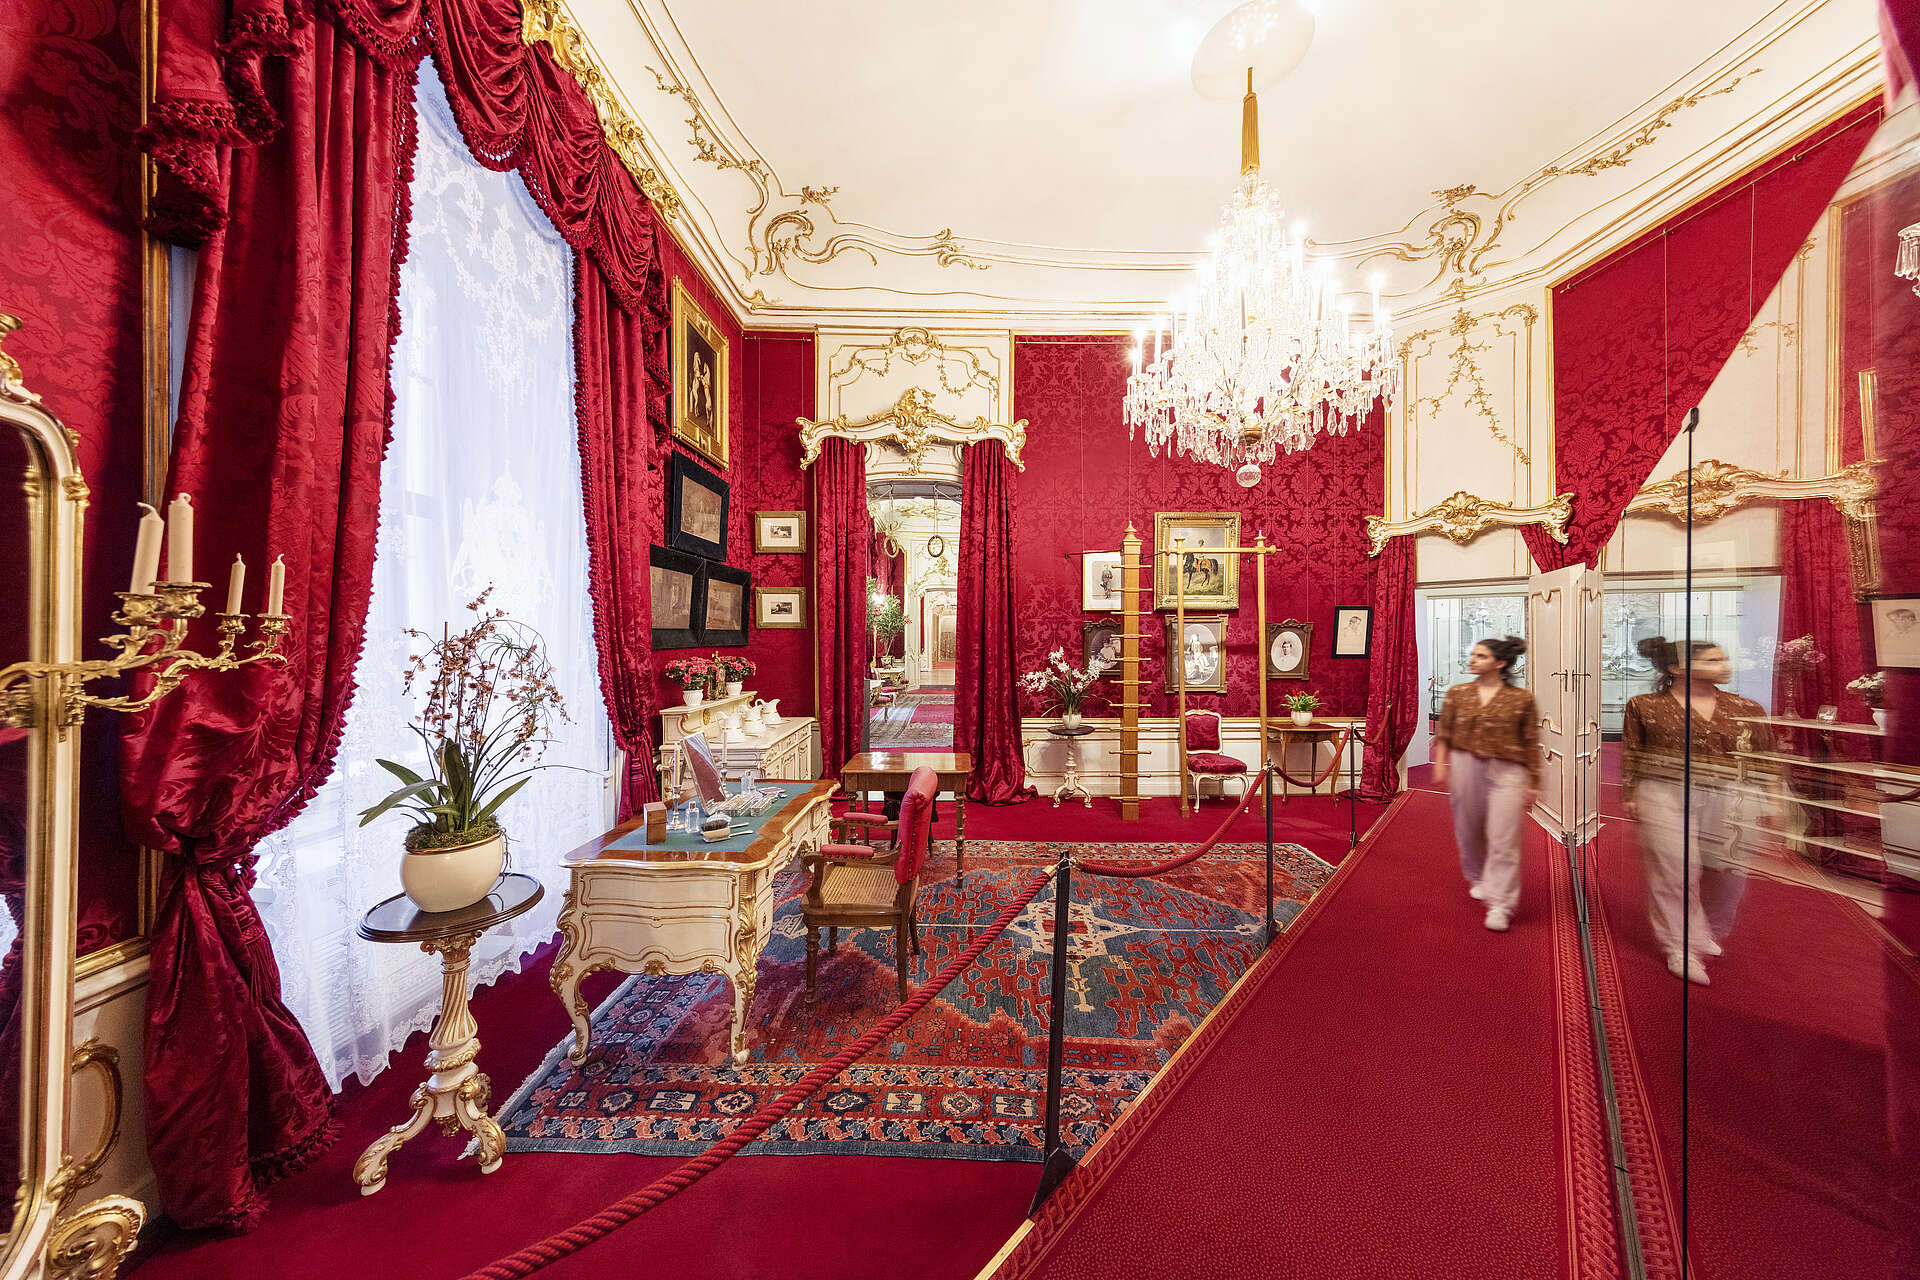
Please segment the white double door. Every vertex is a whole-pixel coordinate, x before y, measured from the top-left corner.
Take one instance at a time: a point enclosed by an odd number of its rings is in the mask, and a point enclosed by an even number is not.
[[[1579,564],[1531,577],[1528,588],[1529,684],[1539,710],[1546,766],[1534,816],[1556,839],[1577,831],[1583,843],[1592,839],[1598,828],[1601,745],[1600,714],[1601,632],[1604,579],[1599,572]]]

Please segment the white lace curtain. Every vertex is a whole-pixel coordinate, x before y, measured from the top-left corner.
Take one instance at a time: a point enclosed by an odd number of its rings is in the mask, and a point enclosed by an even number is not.
[[[410,627],[433,634],[471,619],[465,603],[491,583],[493,603],[543,635],[572,721],[563,725],[545,760],[574,767],[543,771],[503,809],[512,868],[537,875],[549,892],[535,910],[484,936],[473,952],[471,974],[477,987],[521,966],[523,955],[552,936],[564,881],[557,868],[566,853],[611,826],[611,736],[598,686],[573,400],[571,253],[529,197],[518,175],[489,172],[470,159],[430,62],[421,71],[410,249],[400,279],[403,329],[394,354],[395,436],[382,468],[381,521],[365,647],[335,773],[293,824],[264,843],[255,895],[280,962],[285,999],[304,1025],[331,1083],[373,1077],[410,1033],[430,1026],[439,1002],[438,962],[414,947],[364,942],[353,931],[366,908],[397,891],[405,817],[395,813],[361,829],[358,815],[393,785],[377,757],[424,766],[424,748],[406,726],[415,709],[400,685]]]

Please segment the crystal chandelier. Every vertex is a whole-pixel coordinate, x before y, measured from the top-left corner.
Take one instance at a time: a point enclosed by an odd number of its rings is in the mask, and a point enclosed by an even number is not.
[[[1331,263],[1308,258],[1303,224],[1286,229],[1278,200],[1260,175],[1256,105],[1251,68],[1243,108],[1243,171],[1191,291],[1168,316],[1154,316],[1150,339],[1138,329],[1124,407],[1129,431],[1140,430],[1155,457],[1163,448],[1233,469],[1243,487],[1258,483],[1261,464],[1308,447],[1323,433],[1343,434],[1366,418],[1377,399],[1389,405],[1399,383],[1389,316],[1380,306],[1376,278],[1369,323],[1358,327],[1331,279]]]

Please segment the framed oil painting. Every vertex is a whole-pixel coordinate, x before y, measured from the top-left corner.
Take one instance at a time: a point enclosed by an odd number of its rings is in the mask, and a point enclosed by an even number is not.
[[[726,559],[729,506],[729,486],[727,481],[676,451],[670,458],[667,501],[667,541],[670,546],[716,560]]]
[[[743,645],[747,642],[747,607],[751,594],[751,575],[746,571],[710,561],[704,568],[705,580],[699,633],[702,644],[725,647]]]
[[[678,280],[671,293],[671,431],[675,438],[724,469],[729,465],[729,430],[728,341]]]
[[[1183,641],[1176,638],[1176,618],[1165,618],[1168,643],[1167,682],[1165,693],[1178,693],[1179,669],[1184,669],[1186,692],[1227,692],[1226,670],[1228,618],[1223,614],[1197,616],[1190,614],[1185,617],[1185,632]],[[1177,669],[1173,660],[1176,654],[1182,667]]]
[[[807,588],[803,586],[778,586],[774,587],[756,587],[753,591],[755,629],[804,629],[806,625],[806,600]]]
[[[1122,584],[1122,558],[1120,552],[1087,551],[1082,555],[1083,575],[1082,591],[1084,611],[1120,611],[1123,607]]]
[[[671,548],[655,545],[650,548],[649,564],[652,619],[652,647],[657,650],[699,647],[703,643],[698,634],[698,624],[705,616],[703,560],[697,556]]]
[[[1097,658],[1104,658],[1110,665],[1108,672],[1103,673],[1103,679],[1119,671],[1122,645],[1122,622],[1101,620],[1097,621],[1083,622],[1083,648],[1082,665],[1083,669]]]
[[[1305,680],[1309,678],[1310,660],[1310,641],[1314,624],[1291,619],[1281,622],[1268,624],[1263,653],[1267,676],[1274,679]]]
[[[1173,512],[1155,514],[1154,567],[1155,607],[1161,610],[1176,609],[1176,573],[1184,583],[1186,609],[1237,610],[1239,590],[1239,557],[1224,552],[1226,548],[1240,545],[1240,516],[1236,513]],[[1176,539],[1182,539],[1177,565],[1173,554]]]
[[[1332,651],[1333,658],[1366,658],[1370,656],[1371,642],[1372,608],[1363,606],[1338,606],[1335,611],[1335,630]]]
[[[803,510],[793,511],[757,511],[753,518],[754,544],[753,549],[756,554],[804,554],[807,548],[807,513]]]

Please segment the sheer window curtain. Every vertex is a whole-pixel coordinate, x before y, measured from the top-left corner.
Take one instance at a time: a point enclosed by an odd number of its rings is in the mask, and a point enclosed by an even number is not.
[[[570,850],[611,826],[611,735],[598,686],[573,400],[571,251],[535,206],[517,175],[490,172],[471,160],[430,62],[422,65],[417,103],[420,135],[412,185],[412,233],[400,287],[403,329],[394,354],[395,434],[382,468],[381,523],[366,641],[336,772],[297,819],[263,846],[255,896],[282,968],[285,1000],[299,1017],[332,1084],[375,1076],[410,1033],[430,1026],[439,1006],[438,963],[415,948],[363,942],[353,932],[365,909],[398,890],[405,817],[395,814],[360,829],[358,813],[390,790],[391,778],[374,761],[383,757],[421,767],[425,751],[407,726],[414,709],[401,684],[410,627],[432,633],[467,625],[466,603],[490,584],[493,603],[543,635],[572,721],[561,726],[544,759],[572,768],[543,771],[503,809],[513,869],[536,875],[550,890],[537,909],[484,936],[473,952],[471,974],[476,987],[520,968],[525,954],[552,936],[560,902],[560,861]]]

